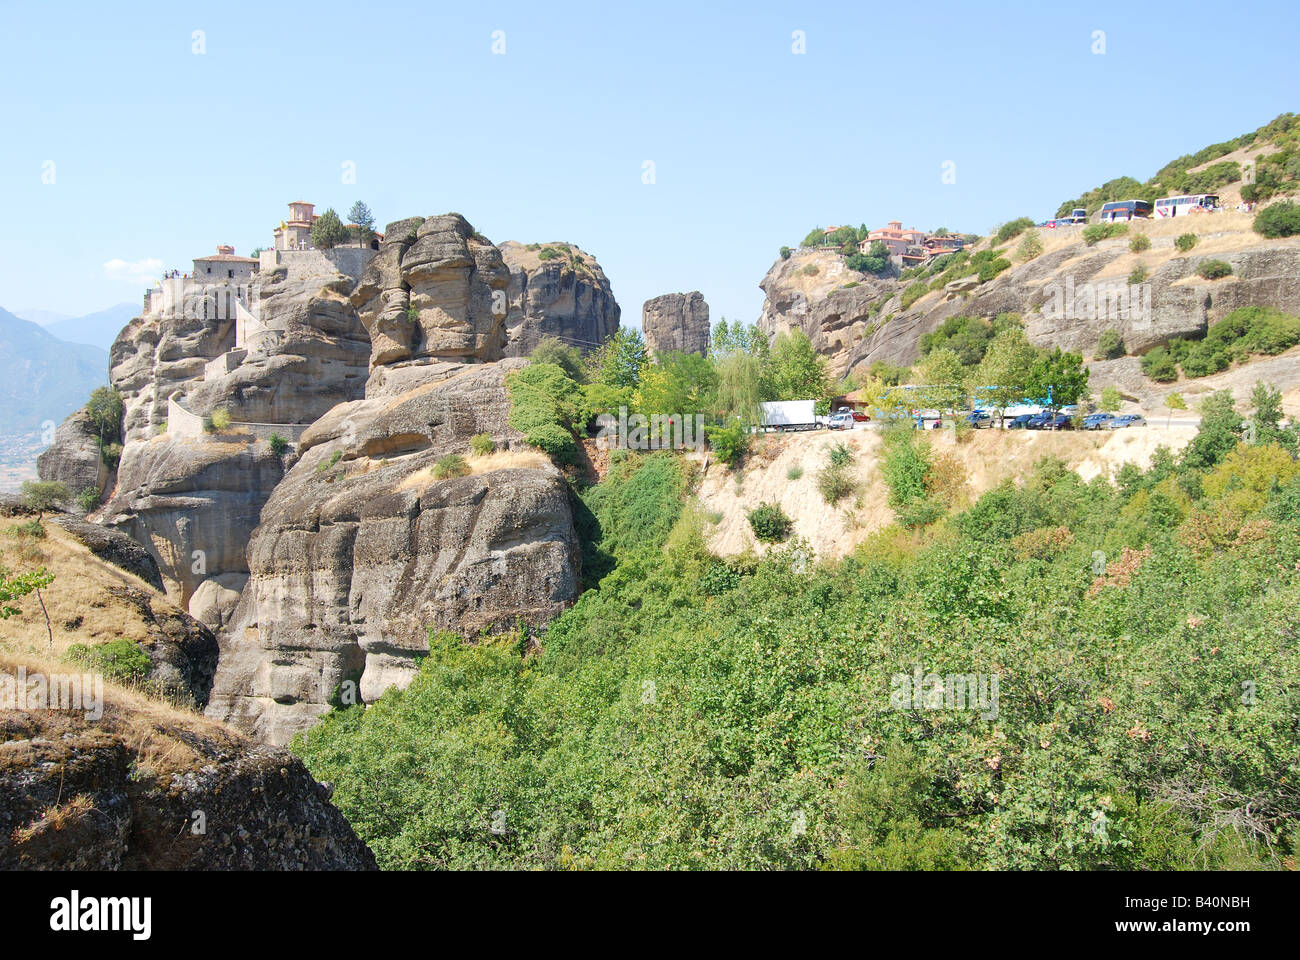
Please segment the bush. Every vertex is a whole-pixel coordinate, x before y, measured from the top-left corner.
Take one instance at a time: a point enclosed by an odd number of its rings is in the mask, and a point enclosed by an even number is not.
[[[820,471],[817,477],[817,485],[819,492],[827,504],[834,505],[855,492],[857,488],[856,482],[850,475],[847,468],[829,465]]]
[[[102,672],[107,679],[121,682],[142,679],[152,671],[153,664],[149,656],[137,642],[125,638],[91,646],[84,644],[72,644],[67,648],[66,658],[89,668]]]
[[[1233,270],[1230,264],[1222,260],[1213,259],[1204,261],[1198,266],[1196,271],[1198,275],[1207,280],[1215,280],[1232,274]]]
[[[558,251],[552,247],[546,247],[537,254],[540,261],[548,261],[554,259],[561,258],[563,255]]]
[[[928,292],[928,285],[923,282],[915,282],[907,287],[903,292],[901,296],[901,307],[905,310]]]
[[[1126,355],[1127,351],[1121,335],[1116,329],[1106,329],[1099,337],[1095,353],[1096,356],[1106,359],[1114,359]]]
[[[1037,230],[1029,230],[1023,236],[1020,243],[1017,247],[1017,256],[1023,261],[1027,262],[1035,259],[1042,254],[1044,247],[1041,237]]]
[[[733,467],[739,463],[748,449],[750,437],[748,430],[741,422],[728,426],[706,426],[705,431],[710,447],[717,459],[729,467]]]
[[[1197,244],[1198,238],[1195,234],[1189,233],[1185,233],[1178,236],[1175,240],[1175,247],[1181,252],[1188,252]]]
[[[448,478],[465,476],[471,473],[471,469],[462,456],[458,454],[447,454],[437,460],[432,469],[433,476],[439,480]]]
[[[273,453],[277,456],[283,456],[289,445],[287,439],[273,432],[268,439],[269,445]]]
[[[848,446],[843,443],[838,443],[829,450],[828,457],[830,465],[837,468],[846,468],[852,465],[855,459],[852,451]]]
[[[1138,263],[1132,270],[1128,278],[1129,285],[1138,285],[1144,282],[1149,276],[1147,268],[1142,264]]]
[[[1148,235],[1143,233],[1136,234],[1130,239],[1129,248],[1132,253],[1139,253],[1148,250],[1151,246],[1151,241]]]
[[[85,487],[76,495],[75,500],[79,509],[84,513],[90,513],[98,504],[100,500],[100,492],[94,487]]]
[[[1156,346],[1141,358],[1141,367],[1144,374],[1148,377],[1159,382],[1171,382],[1177,380],[1179,375],[1177,364],[1166,348],[1162,346]]]
[[[1014,238],[1034,226],[1034,221],[1027,217],[1022,217],[1003,224],[996,233],[993,245],[1000,245]]]
[[[986,262],[981,265],[978,272],[978,277],[981,284],[987,282],[1012,266],[1010,261],[1001,257],[997,257]]]
[[[1253,225],[1255,231],[1268,238],[1280,238],[1300,234],[1300,206],[1290,201],[1282,201],[1271,205],[1263,209],[1256,215]]]
[[[485,456],[492,453],[495,449],[495,443],[491,435],[485,432],[473,435],[470,439],[469,444],[471,453],[477,456]]]
[[[211,413],[210,417],[210,421],[214,430],[219,431],[223,431],[229,428],[231,423],[231,415],[228,409],[224,408],[218,408]]]
[[[756,538],[762,542],[773,543],[785,542],[789,537],[793,522],[777,504],[763,503],[748,513],[748,520]]]
[[[815,276],[820,272],[819,267],[815,264],[807,264],[801,269],[801,273],[808,276]]]
[[[791,466],[787,472],[787,480],[792,482],[800,479],[803,475],[804,471],[801,466]]]
[[[26,481],[21,484],[20,493],[23,504],[29,509],[38,512],[38,519],[43,512],[54,509],[72,498],[65,483],[54,481]]]
[[[782,260],[788,260],[791,255],[791,249],[787,246],[782,246],[780,249],[780,256]]]
[[[1129,228],[1127,224],[1121,223],[1108,222],[1088,226],[1083,230],[1082,237],[1086,245],[1092,246],[1101,241],[1107,239],[1127,233]]]

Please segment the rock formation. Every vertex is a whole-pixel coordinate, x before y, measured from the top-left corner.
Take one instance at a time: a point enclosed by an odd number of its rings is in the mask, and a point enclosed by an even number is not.
[[[504,313],[493,310],[495,292],[505,290],[506,272],[494,248],[457,215],[390,224],[378,257],[353,296],[374,345],[365,399],[339,405],[310,427],[299,441],[300,458],[275,488],[248,547],[250,579],[222,639],[221,661],[208,713],[270,743],[283,743],[352,690],[368,701],[412,676],[430,628],[452,630],[462,635],[546,622],[576,598],[580,558],[564,477],[542,457],[523,450],[522,438],[508,424],[504,377],[524,360],[499,361]],[[470,460],[472,474],[437,479],[432,467],[447,454],[467,455],[470,436],[489,433],[503,452]]]
[[[569,243],[524,244],[508,241],[498,245],[510,274],[507,296],[506,339],[504,354],[509,357],[528,356],[541,339],[553,336],[588,353],[613,334],[619,326],[621,312],[599,263],[590,255]]]
[[[131,714],[129,705],[110,702],[102,719],[90,723],[79,714],[44,711],[8,711],[0,716],[0,840],[0,869],[151,870],[375,870],[375,858],[329,801],[329,789],[312,778],[300,761],[285,751],[256,745],[199,719],[159,707],[150,714]]]
[[[52,443],[37,459],[38,474],[44,480],[64,483],[74,496],[89,487],[99,493],[103,491],[109,479],[110,472],[102,461],[97,433],[84,408],[70,415],[58,426]]]
[[[1266,241],[1252,234],[1247,242],[1225,252],[1175,253],[1171,239],[1157,237],[1146,259],[1158,262],[1149,275],[1150,314],[1120,317],[1106,298],[1118,294],[1137,260],[1123,235],[1088,248],[1081,241],[1058,247],[1027,263],[1018,263],[985,284],[970,276],[922,296],[904,311],[900,297],[908,282],[850,272],[837,252],[805,249],[773,265],[760,285],[767,296],[757,325],[770,336],[796,327],[808,334],[817,350],[829,358],[836,375],[877,362],[908,366],[917,359],[919,338],[956,314],[991,317],[1004,312],[1021,313],[1029,339],[1040,346],[1064,348],[1090,356],[1103,330],[1117,328],[1131,352],[1141,352],[1175,337],[1196,337],[1233,308],[1248,304],[1269,305],[1290,313],[1300,313],[1300,246],[1292,241]],[[1098,304],[1097,318],[1052,316],[1053,290],[1083,292],[1089,287]],[[1235,274],[1229,280],[1210,282],[1196,276],[1196,266],[1210,257],[1231,263]]]
[[[651,354],[673,351],[706,355],[710,342],[709,306],[699,291],[692,292],[666,294],[645,301],[642,312],[642,328],[647,347]]]

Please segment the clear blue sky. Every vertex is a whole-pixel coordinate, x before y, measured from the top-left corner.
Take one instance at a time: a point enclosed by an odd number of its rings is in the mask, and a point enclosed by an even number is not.
[[[699,288],[718,315],[753,321],[762,306],[759,282],[782,244],[795,245],[813,225],[886,222],[981,232],[1012,216],[1049,217],[1060,202],[1119,174],[1144,178],[1179,154],[1240,134],[1300,105],[1296,66],[1299,15],[1295,3],[1090,3],[1069,11],[1047,3],[421,3],[78,4],[75,8],[0,0],[0,201],[0,307],[82,313],[141,297],[140,263],[178,267],[228,241],[241,253],[268,244],[291,199],[345,209],[364,198],[381,222],[457,210],[493,241],[571,240],[598,257],[629,322],[639,323],[641,301],[660,293]],[[505,31],[506,54],[492,54],[492,32]],[[791,53],[795,29],[806,35],[806,54]],[[205,31],[206,53],[192,53],[194,30]],[[956,184],[941,183],[944,161],[955,164]],[[641,182],[645,160],[655,162],[655,184]],[[356,185],[340,182],[347,161],[355,163]],[[1096,30],[1105,31],[1106,53],[1092,54]],[[41,183],[45,162],[54,161],[54,184]]]

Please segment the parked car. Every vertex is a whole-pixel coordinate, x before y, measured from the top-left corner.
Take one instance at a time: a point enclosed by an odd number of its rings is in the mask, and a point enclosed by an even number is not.
[[[1093,413],[1084,418],[1082,422],[1082,429],[1087,430],[1098,430],[1106,428],[1115,417],[1113,413]]]
[[[1043,429],[1045,424],[1052,419],[1052,415],[1047,412],[1042,412],[1037,414],[1031,415],[1025,424],[1025,428],[1034,430]]]
[[[1008,421],[1006,425],[1006,429],[1026,429],[1030,420],[1039,415],[1030,413],[1019,415]]]
[[[1147,426],[1147,422],[1143,416],[1135,414],[1127,414],[1113,417],[1106,426],[1110,429],[1117,429],[1129,427],[1143,427]]]
[[[855,422],[868,422],[870,418],[865,412],[859,411],[847,406],[841,406],[834,413],[846,413],[850,415]]]
[[[1070,415],[1063,413],[1058,413],[1043,424],[1042,429],[1056,430],[1073,429],[1074,425],[1074,420]]]
[[[991,428],[994,423],[994,417],[985,411],[977,410],[965,417],[967,425],[977,429],[982,428]]]
[[[830,430],[842,429],[853,429],[855,421],[851,412],[836,412],[830,416],[827,425]]]

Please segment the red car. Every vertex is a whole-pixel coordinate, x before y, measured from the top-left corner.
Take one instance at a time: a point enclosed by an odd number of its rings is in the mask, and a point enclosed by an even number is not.
[[[865,413],[846,406],[842,406],[833,412],[838,413],[847,413],[851,415],[855,422],[866,422],[870,420],[869,416]]]

